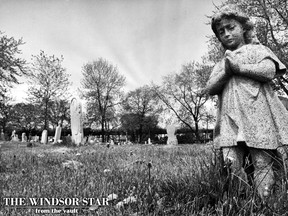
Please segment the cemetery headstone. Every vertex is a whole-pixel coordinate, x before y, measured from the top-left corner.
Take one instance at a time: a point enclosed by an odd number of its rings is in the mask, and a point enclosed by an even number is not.
[[[27,137],[25,132],[23,133],[22,134],[22,142],[27,142]]]
[[[61,124],[60,124],[56,127],[54,139],[54,143],[57,143],[61,138],[61,133],[62,127],[61,129]]]
[[[5,141],[5,135],[3,131],[3,128],[1,131],[1,141]]]
[[[19,135],[17,135],[15,130],[12,131],[11,140],[14,141],[19,141],[18,136]]]
[[[111,138],[110,143],[111,146],[115,144],[113,138],[112,140]]]
[[[11,136],[12,141],[14,137],[16,133],[16,132],[17,131],[13,130]]]
[[[48,131],[47,130],[43,130],[41,138],[41,143],[43,144],[47,144],[48,140]]]
[[[11,136],[11,140],[12,142],[15,136],[16,131],[14,130],[13,129]]]
[[[70,109],[71,121],[72,142],[73,143],[77,145],[80,145],[83,139],[83,133],[82,114],[82,106],[80,102],[75,98],[74,97],[71,101]]]
[[[88,143],[90,144],[94,144],[95,142],[95,138],[93,136],[89,136],[88,139]]]
[[[176,128],[174,125],[168,125],[166,128],[168,137],[167,141],[167,145],[177,145],[178,143],[178,142],[177,138],[175,134]]]
[[[39,136],[37,134],[34,138],[35,143],[36,142],[39,142]]]

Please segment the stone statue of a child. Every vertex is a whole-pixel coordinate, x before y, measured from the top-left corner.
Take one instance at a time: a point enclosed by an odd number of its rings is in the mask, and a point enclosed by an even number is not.
[[[222,44],[226,51],[222,60],[215,65],[210,76],[206,89],[210,95],[218,95],[218,107],[217,120],[214,133],[214,144],[223,150],[224,161],[230,161],[232,172],[244,179],[247,177],[242,167],[245,154],[250,153],[254,169],[253,178],[259,195],[263,200],[271,194],[271,188],[274,183],[274,174],[272,168],[273,159],[272,152],[278,148],[288,143],[288,112],[280,101],[277,95],[270,86],[270,82],[273,78],[281,76],[286,72],[286,68],[274,54],[270,49],[260,44],[255,35],[253,25],[249,18],[238,9],[230,5],[222,8],[214,14],[211,25],[213,31]]]

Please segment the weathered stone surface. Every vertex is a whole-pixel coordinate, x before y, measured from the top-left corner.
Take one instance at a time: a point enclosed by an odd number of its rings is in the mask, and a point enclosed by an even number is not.
[[[1,131],[1,138],[0,136],[1,141],[5,141],[5,135],[3,131],[3,128]]]
[[[43,130],[41,137],[41,143],[43,144],[47,144],[48,140],[48,131],[47,130]]]
[[[15,130],[13,130],[12,133],[11,137],[11,141],[17,141],[15,142],[19,141],[18,135],[17,135]]]
[[[178,142],[177,138],[175,134],[176,128],[174,125],[168,125],[166,128],[168,137],[167,141],[167,145],[177,145],[178,143]]]
[[[39,136],[38,135],[34,135],[36,136],[32,137],[32,141],[37,142],[39,142]]]
[[[210,94],[217,94],[219,99],[219,106],[214,135],[214,143],[221,147],[235,146],[240,142],[245,142],[248,147],[267,149],[274,149],[283,144],[287,144],[288,136],[288,112],[279,99],[276,93],[271,86],[268,77],[266,82],[263,82],[262,74],[251,73],[248,77],[236,68],[232,72],[224,85],[218,86],[222,82],[218,80],[219,74],[224,73],[227,69],[224,64],[220,63],[215,66],[209,79],[207,87],[209,89]],[[246,64],[255,64],[265,59],[271,59],[278,64],[279,68],[273,76],[280,76],[285,67],[273,53],[267,48],[261,45],[246,44],[234,51],[227,52],[226,55],[233,59],[234,63],[239,65]]]
[[[56,127],[54,139],[54,143],[57,143],[61,138],[61,133],[62,129],[60,125],[59,125]]]
[[[114,140],[112,139],[110,139],[110,144],[111,146],[115,145]]]
[[[22,142],[27,142],[27,138],[26,133],[22,133]]]
[[[71,101],[70,109],[71,121],[72,143],[73,143],[77,145],[80,145],[83,139],[84,135],[83,131],[82,114],[82,106],[80,101],[79,101],[75,98],[74,97]]]
[[[217,147],[221,147],[225,162],[229,162],[231,173],[235,173],[230,177],[237,176],[244,180],[247,176],[243,169],[245,152],[248,151],[251,157],[250,161],[253,165],[253,184],[257,190],[259,195],[265,203],[270,195],[272,186],[275,182],[275,177],[272,167],[273,161],[276,160],[275,154],[269,150],[278,150],[283,159],[288,158],[280,152],[287,145],[288,135],[288,114],[286,100],[281,102],[271,85],[272,79],[279,77],[285,74],[287,70],[285,66],[269,48],[260,44],[258,40],[248,16],[243,13],[237,6],[228,4],[221,8],[213,15],[211,25],[216,36],[220,41],[226,50],[223,59],[215,65],[210,76],[206,89],[209,94],[214,95],[218,95],[218,107],[217,120],[214,132],[214,143]],[[226,27],[234,25],[233,30]],[[287,172],[285,165],[283,169]],[[243,171],[241,176],[240,170]],[[246,28],[244,33],[243,28]]]

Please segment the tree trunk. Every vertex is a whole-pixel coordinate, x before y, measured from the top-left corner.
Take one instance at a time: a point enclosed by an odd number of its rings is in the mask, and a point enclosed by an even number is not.
[[[142,135],[143,131],[142,133],[143,129],[143,126],[141,122],[139,129],[139,143],[142,143]]]
[[[44,121],[44,130],[47,130],[48,122],[48,101],[46,98],[45,102],[45,106]]]
[[[6,119],[4,120],[3,118],[2,126],[3,132],[6,132]]]
[[[195,121],[195,131],[196,141],[199,141],[200,142],[199,130],[198,121],[193,120]]]
[[[105,118],[106,117],[102,116],[101,123],[101,132],[102,142],[105,142]]]
[[[110,122],[106,120],[105,123],[105,136],[106,134],[105,138],[106,136],[106,141],[109,142],[110,140],[110,133],[109,126],[110,128],[109,123]]]
[[[205,142],[204,140],[205,143],[208,142],[208,118],[207,116],[206,123],[206,129],[205,138]]]

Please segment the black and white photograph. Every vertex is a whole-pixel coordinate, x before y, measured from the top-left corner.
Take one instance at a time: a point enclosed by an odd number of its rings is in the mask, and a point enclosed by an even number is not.
[[[0,0],[0,216],[158,216],[288,216],[288,74],[288,0],[23,0]]]

